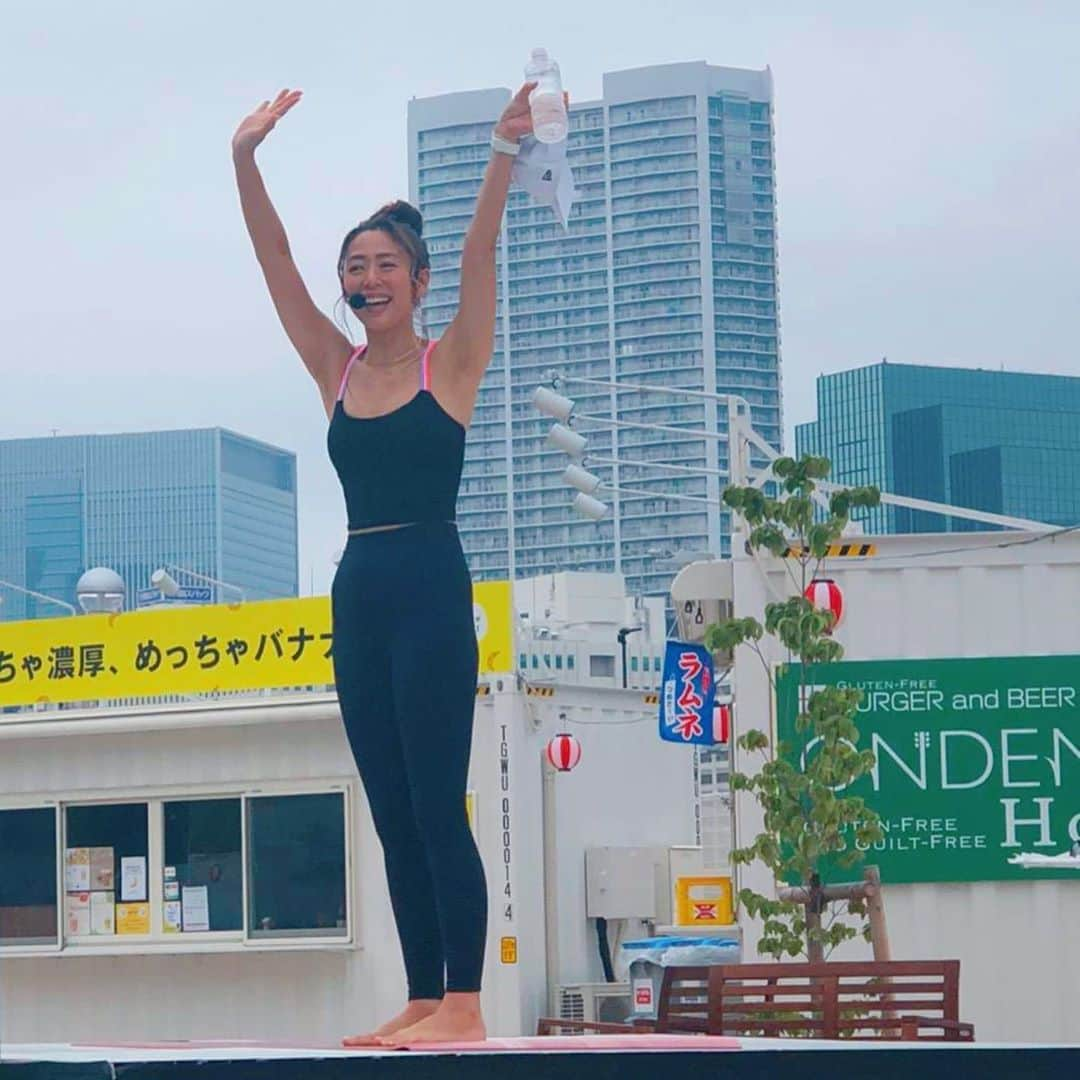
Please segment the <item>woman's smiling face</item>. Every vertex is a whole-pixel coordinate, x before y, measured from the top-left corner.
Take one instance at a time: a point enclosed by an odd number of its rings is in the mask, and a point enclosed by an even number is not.
[[[378,228],[366,229],[353,238],[345,254],[342,271],[342,287],[346,297],[359,293],[367,302],[356,314],[366,327],[386,329],[406,319],[411,321],[414,309],[426,289],[428,271],[424,270],[414,279],[409,255],[389,234]]]

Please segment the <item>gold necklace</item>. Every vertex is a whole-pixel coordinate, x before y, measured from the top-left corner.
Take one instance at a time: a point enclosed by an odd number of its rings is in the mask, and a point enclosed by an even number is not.
[[[369,360],[365,358],[368,366],[380,369],[389,369],[403,362],[422,346],[422,342],[418,340],[411,348],[390,362],[380,363],[373,363]]]

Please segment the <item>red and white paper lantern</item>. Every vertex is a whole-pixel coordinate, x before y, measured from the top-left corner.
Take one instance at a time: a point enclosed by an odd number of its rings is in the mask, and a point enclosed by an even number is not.
[[[732,708],[729,703],[715,705],[714,712],[713,736],[715,744],[724,745],[730,742]]]
[[[842,619],[844,608],[843,595],[836,582],[831,579],[814,579],[807,588],[804,594],[807,600],[818,610],[832,612],[833,622],[827,633],[834,631]]]
[[[548,760],[558,771],[570,771],[579,763],[581,756],[581,749],[580,744],[574,736],[568,733],[559,733],[549,741],[546,752]]]

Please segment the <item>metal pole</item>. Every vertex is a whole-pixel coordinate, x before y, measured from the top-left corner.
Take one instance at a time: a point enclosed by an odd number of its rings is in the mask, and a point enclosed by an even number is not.
[[[560,973],[559,955],[558,880],[556,791],[555,787],[556,771],[547,758],[547,754],[541,751],[542,785],[542,827],[545,949],[548,1013],[552,1018],[559,1018],[558,982]]]
[[[633,627],[621,627],[617,633],[617,639],[621,648],[622,670],[622,688],[626,689],[628,685],[627,668],[627,640],[630,634],[641,631],[641,626]]]
[[[73,615],[78,615],[78,611],[73,605],[50,596],[27,588],[5,580],[0,579],[0,587],[8,588],[21,593],[53,603],[66,609]]]
[[[598,490],[611,491],[626,495],[633,495],[651,498],[679,500],[714,506],[722,506],[720,502],[697,496],[691,496],[674,493],[660,492],[641,489],[621,487],[617,489],[607,484],[601,484]]]
[[[617,428],[632,428],[645,431],[655,431],[689,436],[694,439],[706,439],[721,442],[727,441],[728,437],[727,433],[713,432],[691,428],[682,428],[666,425],[651,424],[617,420],[592,414],[579,414],[575,413],[573,419],[607,425]]]
[[[731,394],[719,394],[674,387],[626,382],[625,381],[613,382],[578,376],[565,376],[555,371],[550,378],[557,388],[559,383],[578,383],[620,389],[639,390],[645,392],[665,393],[674,396],[681,396],[719,402],[723,401],[740,403],[749,408],[749,403],[740,396]]]
[[[196,579],[224,588],[232,589],[239,594],[241,600],[246,600],[245,591],[239,587],[212,577],[202,574],[174,564],[167,564],[166,568],[189,576]]]
[[[1014,529],[1036,531],[1051,531],[1058,527],[1047,523],[945,504],[881,491],[879,500],[883,503],[900,507],[965,519],[987,524],[992,524]],[[845,486],[831,481],[820,480],[816,482],[820,489],[826,492],[842,490]]]
[[[659,469],[678,472],[696,476],[715,476],[727,479],[727,472],[713,469],[653,462],[638,461],[624,458],[602,458],[586,453],[582,460],[584,464],[594,463],[603,465],[618,466],[627,466]]]

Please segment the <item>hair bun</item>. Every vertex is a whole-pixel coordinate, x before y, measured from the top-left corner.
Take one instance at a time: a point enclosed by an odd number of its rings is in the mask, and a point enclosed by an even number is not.
[[[419,210],[404,200],[397,200],[386,205],[378,211],[375,217],[381,217],[407,226],[413,230],[418,236],[422,236],[423,228],[423,217]]]

